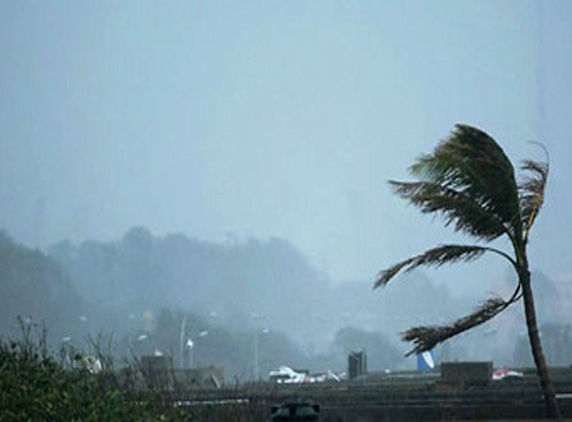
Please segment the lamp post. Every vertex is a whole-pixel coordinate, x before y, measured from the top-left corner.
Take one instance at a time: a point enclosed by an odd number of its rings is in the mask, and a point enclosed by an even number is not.
[[[71,355],[70,344],[73,338],[70,336],[66,336],[61,339],[60,353],[62,358],[63,366],[68,368],[68,369],[72,367],[73,365],[72,358],[71,360],[70,353]]]
[[[208,330],[204,330],[199,332],[197,337],[195,337],[195,341],[193,342],[192,338],[188,338],[186,345],[189,349],[189,368],[193,368],[194,347],[199,338],[203,338],[207,336],[208,334]]]
[[[186,316],[184,316],[181,324],[180,335],[180,367],[184,369],[184,342],[185,334],[186,320]]]
[[[191,337],[186,336],[186,315],[182,321],[180,333],[180,366],[183,370],[185,367],[185,358],[184,349],[186,346],[189,350],[189,363],[188,367],[191,368],[193,367],[193,351],[195,343]],[[204,330],[198,333],[199,339],[208,335],[208,331]],[[187,339],[185,343],[185,338]]]
[[[193,341],[189,338],[187,341],[186,345],[189,349],[189,368],[192,368],[193,366],[193,351],[194,345]]]
[[[259,380],[259,338],[260,334],[267,335],[270,331],[270,330],[266,328],[261,331],[257,329],[255,332],[254,341],[254,380],[257,381]]]
[[[135,334],[129,336],[128,339],[129,346],[133,354],[139,357],[144,354],[146,341],[150,336],[146,333],[141,333],[135,337]]]

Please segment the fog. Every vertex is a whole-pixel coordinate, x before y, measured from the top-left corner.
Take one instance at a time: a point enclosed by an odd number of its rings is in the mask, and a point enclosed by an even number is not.
[[[572,283],[572,221],[568,214],[572,201],[569,191],[571,144],[572,4],[566,1],[489,1],[331,2],[99,2],[49,1],[38,3],[4,2],[0,3],[0,226],[16,244],[39,250],[60,265],[84,300],[90,287],[107,301],[109,292],[86,270],[54,254],[66,239],[69,252],[118,246],[133,227],[141,227],[156,244],[176,235],[208,246],[224,257],[235,244],[253,264],[241,274],[261,282],[240,296],[232,296],[232,277],[217,276],[221,310],[230,304],[247,314],[277,298],[269,291],[261,294],[263,274],[253,275],[267,256],[257,256],[249,247],[270,250],[285,244],[306,272],[290,274],[280,252],[268,268],[281,294],[292,293],[286,285],[292,282],[311,305],[329,298],[330,306],[319,305],[321,315],[333,324],[308,325],[309,333],[299,334],[304,320],[289,319],[295,308],[264,309],[271,322],[306,347],[314,336],[317,344],[327,344],[344,324],[340,306],[329,293],[349,288],[373,306],[385,303],[392,290],[371,292],[371,282],[379,269],[438,244],[462,239],[391,194],[386,180],[407,178],[407,167],[422,153],[430,151],[459,121],[476,125],[495,137],[515,163],[524,158],[543,158],[542,150],[527,141],[540,141],[549,149],[551,170],[546,202],[532,234],[530,253],[531,268],[569,293]],[[419,273],[435,289],[442,289],[458,307],[441,313],[454,316],[500,289],[507,277],[506,264],[492,257],[470,265]],[[181,280],[161,274],[141,273],[157,301],[149,304],[143,292],[137,306],[168,307],[205,314],[211,312]],[[128,307],[132,285],[126,282],[114,295],[116,307]],[[373,331],[380,319],[352,321],[352,326]],[[203,269],[207,274],[227,265],[222,257]],[[160,271],[178,272],[163,262]],[[405,327],[391,326],[390,337]],[[141,268],[157,269],[154,264],[142,263]]]

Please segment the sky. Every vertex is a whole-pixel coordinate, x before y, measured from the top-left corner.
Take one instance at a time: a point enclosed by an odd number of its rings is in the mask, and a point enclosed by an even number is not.
[[[224,242],[237,239],[281,237],[291,242],[334,282],[373,278],[381,268],[438,244],[463,239],[442,228],[438,219],[423,216],[391,193],[387,179],[408,179],[407,168],[420,154],[430,152],[458,122],[474,124],[494,136],[515,163],[524,158],[543,159],[542,151],[527,141],[542,141],[551,153],[551,173],[546,204],[535,228],[530,246],[532,267],[562,281],[572,282],[572,221],[569,215],[572,148],[572,47],[572,3],[566,0],[382,1],[91,1],[0,1],[0,227],[21,243],[42,248],[62,239],[107,241],[120,238],[131,226],[143,225],[157,235],[181,232],[200,239]],[[505,263],[487,259],[482,263],[429,275],[446,281],[457,292],[486,288],[505,271]]]

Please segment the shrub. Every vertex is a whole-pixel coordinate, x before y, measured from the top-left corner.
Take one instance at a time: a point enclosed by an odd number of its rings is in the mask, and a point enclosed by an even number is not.
[[[65,368],[49,355],[44,342],[34,343],[26,335],[23,341],[0,342],[0,421],[103,421],[170,421],[189,420],[188,414],[184,419],[181,411],[171,407],[162,405],[157,395],[139,396],[130,386],[120,386],[113,371],[105,369],[94,375],[82,364],[84,356],[74,351],[71,356],[66,352],[71,359],[71,368]]]

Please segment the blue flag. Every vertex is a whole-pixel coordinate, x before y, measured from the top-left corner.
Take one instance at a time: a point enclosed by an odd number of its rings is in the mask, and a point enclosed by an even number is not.
[[[430,371],[435,368],[435,363],[432,350],[427,351],[417,354],[417,370],[420,372],[425,372]]]

